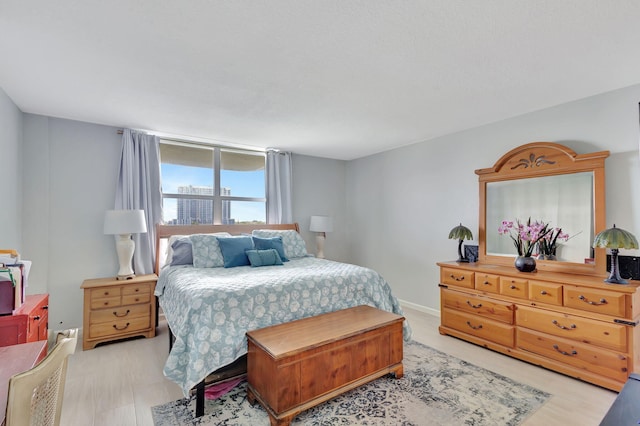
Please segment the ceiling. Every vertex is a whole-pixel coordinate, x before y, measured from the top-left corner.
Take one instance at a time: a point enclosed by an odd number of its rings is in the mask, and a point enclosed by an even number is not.
[[[253,1],[193,0],[186,1],[128,0],[0,0],[0,86],[23,112],[150,131],[162,134],[243,146],[274,147],[307,155],[350,160],[589,96],[640,83],[640,0],[416,0],[257,0]]]

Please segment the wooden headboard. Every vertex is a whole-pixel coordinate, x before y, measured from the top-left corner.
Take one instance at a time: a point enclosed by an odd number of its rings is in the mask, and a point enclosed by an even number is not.
[[[155,244],[156,248],[155,271],[159,274],[161,256],[165,254],[161,247],[161,242],[168,239],[171,235],[181,235],[204,234],[220,232],[227,232],[233,235],[239,235],[245,233],[250,233],[254,230],[261,229],[286,230],[293,230],[300,232],[298,223],[293,223],[289,224],[248,224],[226,225],[156,225],[156,240]]]

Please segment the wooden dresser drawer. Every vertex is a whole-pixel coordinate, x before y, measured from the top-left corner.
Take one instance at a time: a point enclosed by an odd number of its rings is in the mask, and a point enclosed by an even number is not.
[[[516,322],[518,326],[581,342],[585,342],[605,348],[617,351],[626,352],[628,348],[627,335],[627,326],[584,318],[530,307],[519,306],[516,312]]]
[[[513,324],[514,318],[514,305],[511,303],[498,301],[494,301],[488,298],[445,289],[442,289],[442,295],[444,306],[466,312],[478,315],[508,324]]]
[[[496,275],[489,274],[475,273],[475,288],[480,291],[484,291],[498,294],[499,290],[500,276]]]
[[[545,303],[562,306],[563,302],[563,288],[562,284],[528,280],[529,300],[537,302]]]
[[[471,335],[509,347],[513,347],[514,343],[514,327],[510,325],[505,324],[475,315],[468,314],[456,311],[448,308],[443,308],[441,315],[442,325]]]
[[[508,296],[526,299],[528,296],[528,281],[524,279],[520,279],[511,277],[500,277],[500,294]]]
[[[583,287],[569,286],[564,286],[564,304],[565,306],[597,313],[625,318],[627,311],[626,306],[627,298],[625,294],[603,290]]]
[[[568,365],[597,374],[609,377],[622,383],[626,381],[628,375],[629,359],[625,354],[604,350],[590,345],[540,333],[518,327],[516,334],[517,348],[522,349]]]
[[[89,338],[96,338],[121,335],[124,333],[129,333],[148,329],[151,324],[151,320],[149,316],[144,317],[140,317],[119,319],[108,322],[94,324],[90,325]]]
[[[441,275],[440,279],[442,284],[446,284],[469,288],[474,288],[474,273],[469,271],[451,269],[449,268],[441,268]]]

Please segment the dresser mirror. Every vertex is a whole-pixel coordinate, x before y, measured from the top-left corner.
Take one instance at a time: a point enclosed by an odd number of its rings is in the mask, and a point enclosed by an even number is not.
[[[608,151],[579,155],[565,146],[549,142],[534,142],[511,150],[498,160],[492,168],[476,170],[480,183],[479,258],[481,262],[512,266],[517,253],[512,240],[508,235],[499,235],[498,228],[504,220],[526,222],[529,218],[547,223],[554,228],[559,227],[570,236],[558,246],[556,260],[537,259],[537,269],[591,275],[604,275],[606,271],[606,253],[604,249],[593,249],[591,245],[595,235],[606,227],[605,208],[604,161],[609,155]]]

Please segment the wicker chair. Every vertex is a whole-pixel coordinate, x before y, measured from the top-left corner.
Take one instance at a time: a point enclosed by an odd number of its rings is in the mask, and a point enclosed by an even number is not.
[[[55,345],[49,353],[38,365],[27,371],[13,376],[9,382],[6,421],[6,426],[59,426],[67,367],[68,356],[75,352],[77,341],[77,329],[72,329],[59,334]]]

